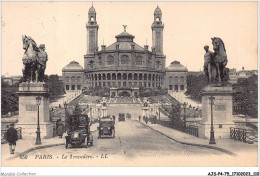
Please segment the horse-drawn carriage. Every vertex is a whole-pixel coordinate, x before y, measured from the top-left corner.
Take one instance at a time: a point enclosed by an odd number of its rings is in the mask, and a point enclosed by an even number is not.
[[[70,131],[69,131],[67,136],[65,136],[66,141],[65,148],[66,146],[66,150],[70,145],[72,147],[84,145],[86,147],[88,147],[88,145],[92,146],[93,144],[93,137],[90,131],[90,121],[87,114],[80,114],[78,115],[74,115],[70,116]]]
[[[99,120],[99,127],[97,127],[97,129],[99,132],[99,134],[98,139],[103,137],[106,136],[113,137],[114,139],[115,135],[115,120],[112,119],[114,118],[103,118]]]

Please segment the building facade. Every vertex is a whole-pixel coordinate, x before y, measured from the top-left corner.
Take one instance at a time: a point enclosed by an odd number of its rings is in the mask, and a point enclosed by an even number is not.
[[[169,91],[170,90],[177,92],[186,92],[187,88],[187,83],[186,79],[187,77],[187,72],[188,72],[187,68],[182,65],[181,65],[179,61],[173,61],[170,66],[166,68],[166,87]]]
[[[74,61],[72,61],[66,66],[62,69],[62,73],[63,81],[66,92],[71,91],[73,91],[82,90],[85,84],[84,83],[84,70],[82,66],[80,66],[78,62]]]
[[[164,25],[162,21],[162,12],[158,5],[153,14],[154,20],[151,25],[152,35],[152,46],[150,51],[148,45],[141,46],[134,42],[135,36],[126,32],[126,25],[123,32],[115,36],[116,39],[114,43],[108,46],[104,45],[101,45],[101,50],[98,50],[98,32],[99,26],[97,22],[97,16],[96,11],[93,6],[89,9],[88,16],[88,21],[86,25],[87,39],[87,44],[86,55],[84,55],[84,69],[79,65],[75,68],[76,63],[71,63],[64,68],[63,69],[63,77],[65,86],[67,91],[71,91],[81,88],[81,89],[85,88],[98,86],[112,88],[138,88],[142,87],[151,88],[156,88],[158,87],[165,88],[167,84],[165,83],[166,79],[165,61],[166,57],[163,52],[163,33]],[[75,78],[80,77],[81,84],[78,82],[72,82],[75,80],[70,77]]]
[[[245,69],[243,66],[241,71],[238,71],[234,68],[229,70],[229,80],[230,78],[229,82],[233,84],[237,83],[238,79],[241,78],[248,78],[254,75],[258,75],[258,71],[256,70],[245,70]]]

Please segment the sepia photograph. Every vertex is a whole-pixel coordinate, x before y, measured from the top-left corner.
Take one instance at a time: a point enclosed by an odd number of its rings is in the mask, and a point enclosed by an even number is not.
[[[1,160],[1,167],[258,167],[258,1],[205,1],[201,2],[161,1],[130,2],[126,1],[104,1],[60,2],[56,1],[16,2],[1,1]],[[250,176],[259,176],[259,172],[251,172]]]

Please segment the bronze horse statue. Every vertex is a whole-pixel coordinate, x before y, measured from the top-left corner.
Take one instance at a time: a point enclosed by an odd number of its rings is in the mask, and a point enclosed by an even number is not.
[[[26,82],[43,82],[44,78],[44,72],[46,68],[46,63],[48,59],[47,53],[45,51],[45,46],[46,45],[42,44],[38,47],[35,41],[29,36],[25,36],[22,36],[23,46],[24,51],[25,49],[24,55],[22,59],[24,65],[23,72],[23,81]]]
[[[213,60],[216,66],[217,70],[217,74],[218,80],[219,82],[223,82],[224,74],[224,69],[227,64],[228,61],[226,51],[225,46],[223,42],[220,38],[214,37],[215,38],[210,38],[212,39],[213,49],[214,51]]]
[[[205,46],[204,49],[206,50],[206,54],[204,56],[204,67],[205,73],[208,79],[209,84],[210,83],[217,82],[223,82],[226,73],[224,71],[228,61],[227,58],[227,56],[225,46],[223,42],[220,38],[214,37],[215,38],[211,38],[213,46],[214,53],[209,51],[208,50],[208,46]]]

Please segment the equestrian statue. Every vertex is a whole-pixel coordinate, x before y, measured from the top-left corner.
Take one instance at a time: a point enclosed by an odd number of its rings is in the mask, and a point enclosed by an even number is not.
[[[204,46],[204,49],[206,52],[204,56],[204,74],[206,75],[209,84],[214,83],[221,83],[226,81],[228,77],[228,68],[224,68],[227,64],[228,60],[227,58],[225,46],[223,42],[220,38],[214,37],[215,38],[211,38],[214,52],[209,51],[209,46]]]
[[[25,49],[24,55],[22,59],[24,67],[23,68],[23,82],[43,82],[44,80],[44,73],[46,68],[46,64],[48,59],[48,56],[46,52],[45,51],[45,46],[44,44],[40,44],[39,47],[37,45],[35,41],[29,36],[25,36],[27,35],[23,36],[22,35],[23,47],[24,51]]]

